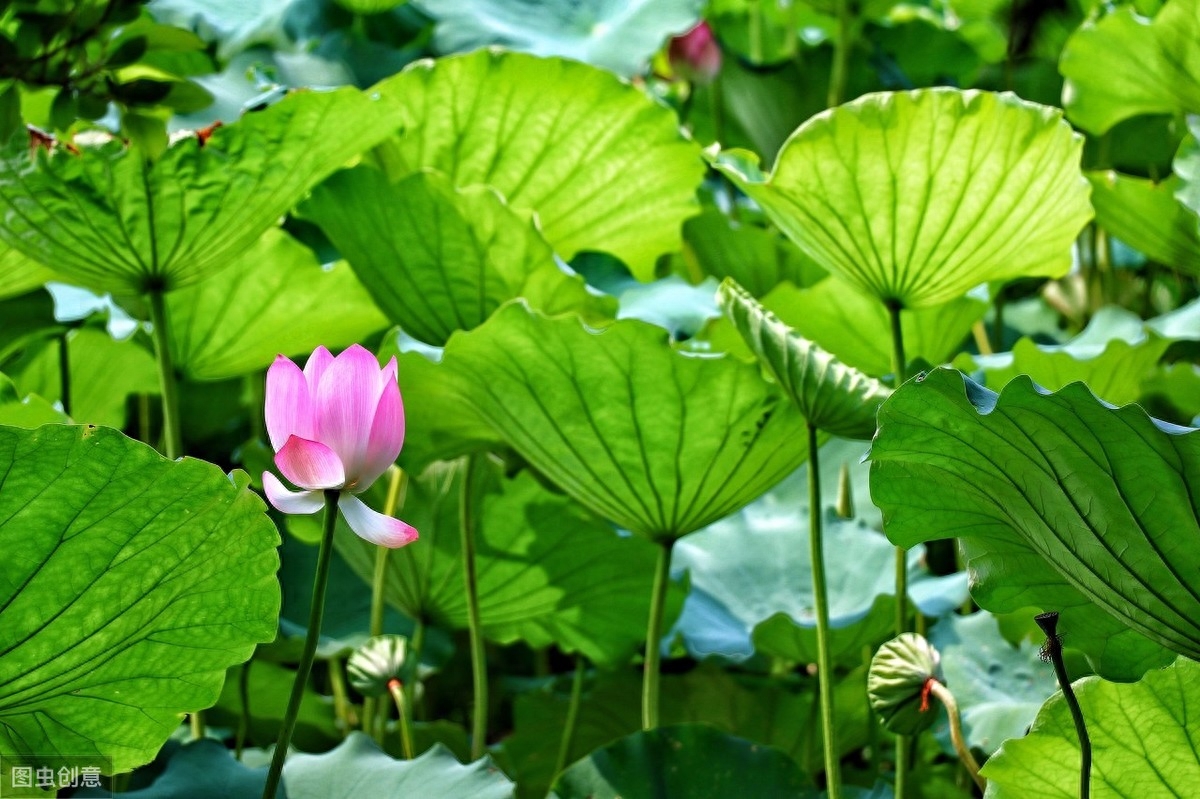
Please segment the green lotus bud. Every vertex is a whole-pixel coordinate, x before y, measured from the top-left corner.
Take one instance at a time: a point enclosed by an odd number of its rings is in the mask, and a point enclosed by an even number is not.
[[[904,633],[879,647],[872,660],[868,676],[868,693],[871,706],[880,717],[886,729],[898,735],[913,735],[930,726],[937,717],[929,702],[929,683],[936,680],[940,659],[938,652],[924,637],[913,633]]]
[[[389,634],[370,638],[350,656],[347,662],[347,673],[351,683],[363,696],[374,697],[390,694],[389,684],[394,681],[402,683],[407,655],[407,638],[399,635]]]

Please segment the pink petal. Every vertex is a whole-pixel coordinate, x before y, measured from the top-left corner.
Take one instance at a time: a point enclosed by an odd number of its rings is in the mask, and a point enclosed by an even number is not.
[[[282,473],[292,482],[302,488],[312,490],[344,487],[346,481],[345,470],[341,461],[334,451],[322,443],[294,436],[288,438],[284,446],[275,456],[275,463]]]
[[[416,529],[404,522],[389,516],[373,511],[354,495],[342,494],[339,498],[339,506],[349,526],[357,535],[374,544],[390,548],[396,548],[409,544],[419,537]]]
[[[385,384],[376,408],[362,468],[357,480],[350,488],[357,493],[363,491],[372,484],[394,463],[402,448],[405,429],[404,411],[400,391],[394,379]]]
[[[315,393],[318,439],[338,454],[345,468],[347,479],[354,484],[360,482],[371,433],[372,424],[382,389],[381,371],[374,356],[359,345],[353,345],[336,358],[325,371]]]
[[[310,390],[315,398],[317,388],[324,373],[334,359],[328,349],[323,346],[318,346],[310,356],[304,368],[304,374],[308,383]]]
[[[265,399],[265,419],[268,435],[273,449],[278,452],[291,434],[310,439],[316,436],[316,420],[313,399],[304,375],[296,365],[286,357],[278,355],[267,372]]]
[[[269,472],[264,472],[263,477],[264,490],[267,498],[271,505],[281,512],[289,514],[309,514],[314,513],[324,507],[324,498],[322,492],[314,491],[307,491],[293,492],[287,489],[275,475]]]

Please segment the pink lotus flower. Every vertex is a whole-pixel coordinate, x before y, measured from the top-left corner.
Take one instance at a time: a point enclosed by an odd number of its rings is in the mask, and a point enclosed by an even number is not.
[[[709,24],[705,20],[682,35],[672,38],[668,47],[668,57],[673,70],[686,79],[706,84],[712,81],[720,71],[722,60],[722,54],[718,43]]]
[[[405,426],[394,356],[381,371],[373,354],[355,344],[335,358],[324,346],[315,349],[303,370],[283,355],[278,356],[267,373],[265,413],[266,426],[279,472],[305,491],[290,492],[273,473],[263,473],[266,497],[277,510],[291,514],[311,514],[324,507],[324,490],[339,489],[338,506],[353,532],[377,545],[395,548],[411,543],[418,535],[416,529],[400,520],[373,511],[354,495],[365,491],[393,464],[402,448]]]

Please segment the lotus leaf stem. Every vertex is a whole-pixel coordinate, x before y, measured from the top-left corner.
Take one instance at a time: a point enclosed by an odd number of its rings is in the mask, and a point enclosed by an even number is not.
[[[986,791],[987,782],[980,774],[980,768],[965,741],[962,729],[960,713],[955,699],[951,691],[942,683],[931,677],[927,684],[930,693],[940,701],[947,709],[952,743],[959,758],[970,774],[972,778],[981,791]]]
[[[569,703],[554,772],[556,775],[562,772],[567,765],[575,734],[582,695],[583,684],[586,671],[586,659],[580,654],[575,655],[575,667]]]
[[[460,501],[460,515],[461,545],[468,618],[468,628],[471,653],[474,701],[471,746],[471,758],[476,761],[483,756],[487,733],[488,693],[486,654],[482,632],[479,608],[475,548],[475,509],[473,499],[474,486],[483,455],[471,455],[467,457]]]
[[[157,362],[162,398],[164,453],[168,459],[174,460],[182,455],[182,444],[176,376],[171,356],[165,295],[162,291],[150,291],[148,296],[155,353]]]
[[[836,745],[832,665],[829,648],[829,618],[822,535],[821,495],[820,490],[818,429],[810,422],[807,426],[808,461],[809,517],[810,523],[809,538],[817,632],[818,668],[818,681],[824,749],[827,795],[831,799],[840,799],[840,766]]]
[[[669,570],[674,540],[668,539],[660,543],[652,592],[647,629],[643,685],[642,712],[643,730],[653,730],[659,725],[659,676],[661,653],[662,624],[669,583]]]

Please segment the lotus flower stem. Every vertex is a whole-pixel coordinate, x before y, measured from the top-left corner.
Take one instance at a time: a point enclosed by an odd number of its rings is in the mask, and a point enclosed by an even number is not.
[[[809,516],[810,522],[809,538],[817,632],[818,678],[826,776],[827,796],[831,799],[840,799],[840,765],[837,751],[834,718],[833,675],[829,647],[829,617],[822,540],[822,520],[819,463],[818,429],[810,422],[807,426],[808,458]]]
[[[658,726],[660,649],[662,634],[662,625],[669,582],[669,570],[674,540],[668,539],[660,544],[652,592],[647,630],[644,669],[642,706],[643,730],[653,730]]]
[[[333,542],[338,515],[339,489],[325,489],[324,493],[325,515],[314,581],[308,626],[303,649],[267,778],[262,799],[275,799],[283,765],[295,727],[298,713],[312,667],[322,624],[328,580],[333,549]]]
[[[955,699],[951,691],[943,684],[933,677],[927,683],[930,693],[940,701],[946,707],[949,720],[951,740],[957,754],[974,781],[981,791],[986,791],[987,782],[980,774],[980,768],[965,741],[962,730],[960,713]]]
[[[162,402],[164,453],[168,459],[174,460],[182,455],[182,446],[176,378],[170,351],[170,343],[164,291],[150,291],[148,295],[153,338],[162,395]]]
[[[408,714],[406,706],[404,686],[398,679],[391,679],[387,683],[388,690],[396,706],[398,714],[402,748],[404,758],[410,760],[414,758],[414,750],[411,731],[408,719]]]
[[[578,716],[582,695],[582,690],[586,668],[586,661],[582,654],[575,654],[575,667],[570,698],[554,772],[557,775],[565,769],[569,758],[577,725]]]
[[[58,338],[59,348],[59,360],[60,390],[59,396],[63,411],[69,416],[71,412],[71,390],[68,331],[64,331]]]
[[[474,700],[471,751],[472,760],[477,760],[483,756],[487,731],[488,700],[487,665],[480,618],[475,557],[475,510],[473,500],[473,489],[483,456],[471,455],[467,458],[460,501],[461,528],[461,544],[468,617],[468,628],[471,652]]]
[[[1056,611],[1036,615],[1035,621],[1047,636],[1042,652],[1043,659],[1048,660],[1053,664],[1058,682],[1071,715],[1080,742],[1081,752],[1080,781],[1080,799],[1090,799],[1090,777],[1092,754],[1090,739],[1082,711],[1072,687],[1062,655],[1061,639],[1057,633],[1057,626],[1059,615]]]
[[[834,43],[833,63],[827,97],[827,107],[833,107],[839,105],[842,101],[844,96],[852,33],[849,0],[837,0],[837,14],[838,26],[837,37]]]

